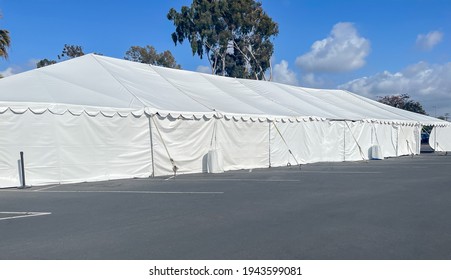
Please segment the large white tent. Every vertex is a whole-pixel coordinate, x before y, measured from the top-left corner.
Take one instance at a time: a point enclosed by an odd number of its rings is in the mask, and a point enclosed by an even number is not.
[[[449,122],[390,107],[347,91],[304,88],[270,82],[238,79],[159,67],[90,54],[75,59],[8,77],[0,80],[0,187],[21,186],[20,151],[24,153],[26,185],[33,185],[169,175],[175,173],[190,173],[276,166],[324,161],[353,161],[420,153],[420,134],[422,125],[435,126],[434,141],[440,143],[441,150],[450,148]]]

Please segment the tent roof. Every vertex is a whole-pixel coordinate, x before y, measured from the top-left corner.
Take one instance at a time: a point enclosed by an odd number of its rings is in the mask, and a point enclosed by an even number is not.
[[[120,115],[149,113],[170,114],[174,116],[193,117],[211,116],[218,114],[228,117],[257,118],[320,119],[353,120],[406,123],[420,123],[426,125],[449,125],[449,123],[438,119],[394,108],[346,91],[304,88],[271,82],[229,78],[194,72],[165,68],[92,54],[63,62],[11,76],[0,80],[0,113],[10,110],[19,113],[29,110],[38,113],[48,110],[53,113],[61,114],[67,112],[78,114],[85,112],[89,114]]]

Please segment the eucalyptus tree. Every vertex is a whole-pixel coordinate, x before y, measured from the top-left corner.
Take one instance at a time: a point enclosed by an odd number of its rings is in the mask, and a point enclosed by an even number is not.
[[[205,56],[208,60],[213,74],[243,78],[259,79],[266,79],[265,72],[271,67],[270,60],[274,51],[273,38],[278,35],[278,24],[269,17],[263,9],[261,2],[253,0],[193,0],[191,6],[182,6],[180,12],[171,7],[166,17],[173,22],[175,29],[171,36],[175,45],[182,44],[185,40],[189,41],[193,55],[198,55],[201,59]]]
[[[57,55],[58,61],[56,60],[44,58],[36,63],[36,67],[39,68],[51,65],[61,61],[78,57],[85,55],[84,50],[83,52],[83,47],[78,45],[73,45],[65,44],[62,51],[61,50],[61,54]]]
[[[153,46],[148,45],[144,47],[136,46],[132,46],[126,53],[124,59],[128,60],[148,64],[149,64],[171,68],[181,69],[181,67],[176,61],[174,57],[171,52],[167,50],[159,54]]]

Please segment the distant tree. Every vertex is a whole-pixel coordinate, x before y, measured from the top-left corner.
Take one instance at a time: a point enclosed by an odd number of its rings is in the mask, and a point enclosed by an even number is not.
[[[10,46],[10,38],[9,31],[7,30],[0,29],[0,57],[2,57],[6,59],[8,58],[8,49]],[[2,17],[0,13],[0,18]]]
[[[448,121],[449,117],[450,114],[448,113],[444,113],[446,114],[436,117],[439,119],[443,120]]]
[[[253,0],[193,0],[191,7],[183,6],[179,13],[172,7],[168,13],[167,18],[175,24],[175,31],[172,35],[173,42],[177,45],[186,40],[190,42],[192,54],[197,55],[201,58],[206,55],[212,70],[212,74],[235,77],[257,79],[266,79],[265,72],[271,67],[270,59],[274,51],[274,47],[271,39],[278,35],[278,25],[264,12],[261,2]]]
[[[3,77],[0,73],[0,79],[4,78]]]
[[[177,64],[175,59],[171,52],[167,50],[159,54],[153,46],[148,45],[144,47],[136,46],[132,46],[126,53],[124,59],[128,60],[148,64],[149,64],[171,68],[181,69],[181,65]]]
[[[36,63],[36,67],[39,68],[54,64],[55,64],[58,62],[54,60],[43,59],[41,60]]]
[[[61,61],[63,61],[67,59],[70,59],[82,56],[85,54],[82,47],[78,45],[71,45],[65,44],[61,53],[61,54],[57,55],[57,56],[58,61],[56,60],[44,58],[36,63],[36,67],[39,68],[51,65]]]
[[[59,56],[58,54],[58,59],[62,59],[65,57],[69,59],[70,59],[78,57],[85,55],[85,54],[82,47],[78,45],[71,45],[65,44],[61,54]]]
[[[399,94],[395,95],[391,95],[382,97],[378,97],[377,101],[387,105],[413,112],[426,115],[426,112],[421,104],[417,101],[411,100],[409,95],[407,94]]]

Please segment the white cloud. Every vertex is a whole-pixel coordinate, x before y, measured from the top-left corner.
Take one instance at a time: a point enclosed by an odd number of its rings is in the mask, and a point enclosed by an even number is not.
[[[339,88],[348,90],[371,98],[375,98],[381,96],[405,93],[409,94],[413,100],[420,101],[427,109],[430,113],[433,105],[444,110],[451,110],[451,62],[441,64],[431,65],[425,62],[419,62],[419,63],[411,65],[399,72],[393,73],[386,71],[367,77],[363,77],[349,82],[339,86]]]
[[[443,33],[439,31],[432,31],[427,34],[420,34],[417,36],[416,45],[419,49],[426,51],[428,51],[434,48],[437,44],[441,42],[443,38]]]
[[[319,88],[324,86],[325,82],[324,80],[318,77],[315,74],[311,73],[305,73],[307,74],[303,74],[301,77],[302,86],[310,87]]]
[[[360,36],[359,35],[353,23],[346,22],[336,23],[328,37],[322,40],[314,42],[309,52],[296,58],[296,65],[307,72],[342,72],[351,71],[360,68],[366,64],[365,59],[368,55],[370,51],[370,44],[369,40]]]
[[[196,69],[197,72],[205,73],[207,74],[211,74],[211,68],[209,66],[199,65]]]
[[[31,70],[36,68],[36,63],[40,60],[38,59],[30,58],[26,63],[18,65],[12,65],[2,71],[0,69],[0,76],[1,74],[4,78],[5,77],[13,75],[26,71]]]
[[[285,84],[296,85],[298,85],[298,80],[295,73],[291,70],[288,67],[288,63],[286,60],[282,60],[279,64],[275,64],[273,68],[273,81]]]
[[[2,71],[0,71],[0,75],[3,77],[11,76],[11,75],[15,74],[14,71],[15,70],[11,67],[8,67],[8,68]]]

